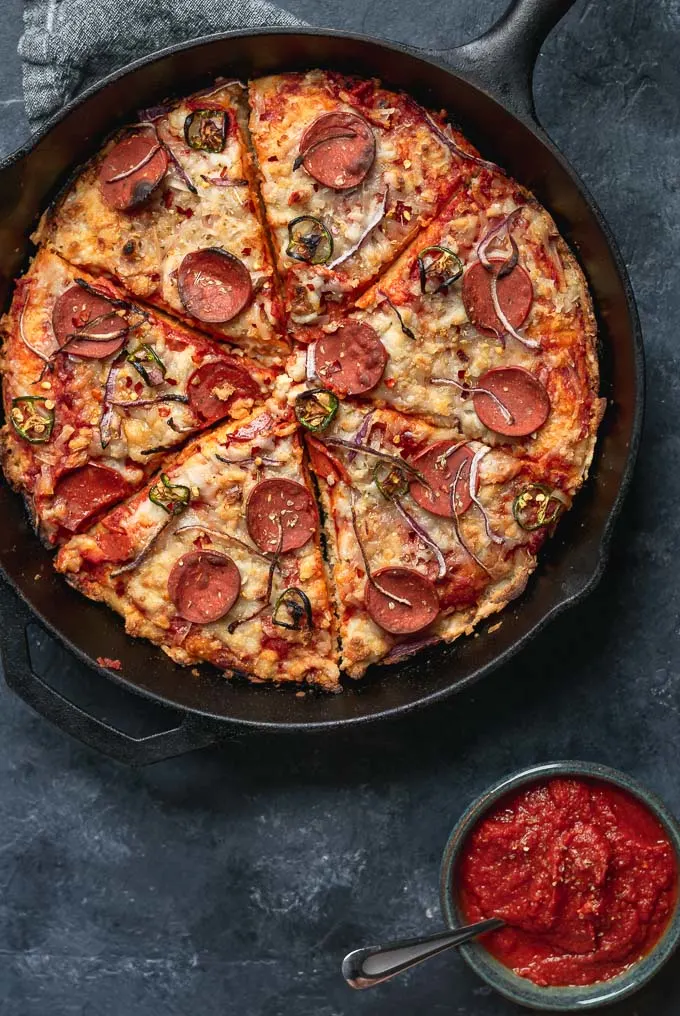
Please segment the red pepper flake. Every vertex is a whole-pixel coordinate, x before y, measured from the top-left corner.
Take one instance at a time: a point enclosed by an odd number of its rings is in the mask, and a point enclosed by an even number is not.
[[[395,205],[393,213],[394,217],[399,224],[404,225],[408,224],[412,218],[412,207],[399,200]]]
[[[98,656],[96,659],[97,664],[102,667],[118,671],[122,670],[122,664],[120,660],[107,657]]]

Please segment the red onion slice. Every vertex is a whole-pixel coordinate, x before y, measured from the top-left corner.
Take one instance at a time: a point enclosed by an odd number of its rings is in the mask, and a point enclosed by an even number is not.
[[[357,446],[357,450],[352,451],[348,456],[348,462],[351,463],[355,460],[361,445],[364,440],[370,440],[370,431],[375,410],[371,410],[364,419],[360,427],[353,438],[352,443]]]
[[[326,266],[330,269],[335,268],[356,253],[370,234],[379,224],[385,216],[389,192],[389,188],[387,186],[385,192],[381,199],[382,203],[370,220],[357,242],[345,252]]]
[[[178,175],[192,194],[197,194],[197,189],[180,161],[167,137],[167,132],[164,132],[164,136],[159,139],[161,144],[166,152],[178,173]]]
[[[395,645],[382,659],[382,664],[387,664],[395,662],[413,654],[427,647],[432,646],[441,642],[441,638],[437,636],[431,637],[410,642],[406,642]]]
[[[350,492],[350,505],[353,529],[360,551],[366,573],[367,581],[384,596],[394,601],[411,608],[413,604],[405,598],[399,597],[380,585],[374,578],[371,572],[365,549],[359,535],[355,501],[355,492],[353,487]]]
[[[522,211],[522,207],[517,207],[511,212],[494,227],[486,233],[484,237],[478,242],[476,249],[476,255],[479,260],[487,270],[493,271],[494,268],[487,255],[487,251],[492,242],[495,240],[508,237],[509,233],[509,229],[515,217]]]
[[[540,340],[530,339],[515,330],[505,315],[500,304],[497,291],[497,283],[498,275],[494,272],[491,277],[491,282],[490,286],[493,306],[496,314],[504,328],[505,332],[530,349],[539,349],[541,345]],[[511,423],[512,419],[507,421]]]
[[[205,533],[212,538],[232,542],[237,544],[250,553],[266,562],[267,564],[271,564],[271,560],[255,548],[238,538],[228,533],[219,531],[198,523],[185,525],[175,530],[175,537],[187,531],[200,531]],[[277,565],[280,571],[280,566],[277,561]]]
[[[359,452],[372,456],[397,465],[405,471],[412,474],[418,478],[421,483],[428,487],[430,486],[425,477],[414,467],[408,462],[400,457],[383,452],[364,444],[357,444],[356,439],[352,441],[336,438],[327,438],[324,443],[329,446],[346,448],[355,453],[355,456]]]
[[[513,416],[504,404],[495,393],[484,387],[467,386],[453,379],[443,378],[430,378],[430,383],[437,385],[450,385],[462,392],[473,394],[478,392],[486,395],[494,401],[497,405],[507,423],[512,425],[515,421]]]
[[[467,463],[465,458],[461,463],[458,469],[453,483],[450,488],[450,492],[452,512],[452,518],[455,534],[462,548],[490,578],[492,574],[469,546],[463,536],[460,528],[459,515],[455,493],[464,468]]]
[[[490,161],[482,159],[464,151],[439,125],[426,110],[422,110],[427,121],[440,141],[454,154],[460,158],[474,163],[483,167],[505,175],[503,170],[496,164]]]
[[[39,350],[29,342],[25,335],[23,324],[24,324],[24,316],[27,306],[30,293],[27,291],[20,313],[18,325],[20,339],[25,346],[46,364],[51,362],[52,357],[45,354]]]
[[[104,393],[103,410],[99,425],[100,435],[100,442],[103,450],[107,447],[111,439],[111,425],[113,414],[113,397],[117,376],[126,360],[126,355],[124,353],[111,362],[107,378]]]
[[[469,481],[469,493],[472,501],[475,505],[482,515],[487,536],[491,541],[497,544],[503,545],[509,542],[506,538],[494,532],[492,528],[486,511],[477,496],[478,491],[479,467],[482,460],[492,449],[487,446],[483,446],[474,453],[470,466]]]
[[[424,544],[430,548],[434,554],[438,565],[438,573],[437,578],[441,579],[445,577],[447,572],[447,566],[442,552],[430,535],[404,507],[397,497],[392,499],[395,506],[407,525],[408,525]]]
[[[154,106],[138,110],[137,113],[140,122],[137,126],[148,125],[156,127],[151,121],[157,120],[166,115],[172,108],[172,104],[165,103]]]

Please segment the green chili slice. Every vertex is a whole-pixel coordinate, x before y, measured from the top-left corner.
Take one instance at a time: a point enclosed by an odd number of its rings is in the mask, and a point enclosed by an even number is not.
[[[323,431],[330,425],[338,410],[339,400],[333,393],[325,389],[321,388],[303,392],[295,399],[295,414],[299,423],[313,434]]]
[[[299,631],[305,628],[309,629],[313,628],[312,609],[308,596],[298,587],[289,587],[280,594],[276,601],[272,616],[272,620],[275,625],[291,630]]]
[[[160,480],[152,486],[149,492],[149,500],[161,507],[171,516],[177,516],[185,510],[189,503],[191,491],[188,486],[177,484],[172,484],[165,473],[161,473]]]
[[[333,240],[329,230],[322,221],[312,216],[301,216],[294,219],[288,224],[289,242],[286,251],[287,255],[296,260],[315,265],[327,263],[331,258],[333,251]]]
[[[148,386],[153,387],[162,383],[166,374],[166,367],[151,345],[144,344],[128,354],[127,359],[135,368]]]
[[[24,439],[32,444],[39,444],[48,442],[51,436],[55,419],[54,401],[41,396],[21,396],[13,399],[11,404],[10,419],[14,430]]]
[[[194,150],[200,150],[212,153],[219,153],[223,151],[226,145],[227,133],[227,115],[226,111],[211,109],[198,109],[189,114],[185,119],[184,128],[184,134],[187,145]]]
[[[563,500],[547,487],[541,484],[531,484],[523,489],[514,499],[512,507],[513,516],[520,527],[528,532],[553,524],[557,519],[564,505]]]
[[[374,480],[380,492],[386,499],[391,500],[406,494],[409,488],[409,482],[404,471],[397,465],[391,465],[380,462],[375,467],[373,473]]]
[[[425,293],[436,294],[444,291],[463,274],[463,262],[451,249],[441,246],[435,245],[423,249],[418,255],[416,261],[419,273],[421,292]]]

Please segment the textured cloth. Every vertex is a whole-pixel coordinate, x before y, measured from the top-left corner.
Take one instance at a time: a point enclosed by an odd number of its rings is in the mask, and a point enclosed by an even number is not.
[[[87,86],[124,64],[174,43],[222,31],[251,27],[294,26],[302,23],[291,14],[263,0],[26,0],[24,15],[25,30],[19,44],[19,52],[23,62],[23,84],[26,112],[32,126],[36,127],[62,107],[65,102]]]

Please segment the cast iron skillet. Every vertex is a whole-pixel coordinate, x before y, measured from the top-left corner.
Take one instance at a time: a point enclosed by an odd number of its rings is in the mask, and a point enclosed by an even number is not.
[[[213,670],[195,678],[149,644],[125,636],[120,620],[105,607],[85,600],[51,570],[50,557],[29,529],[21,500],[4,485],[0,487],[0,568],[20,599],[6,591],[2,653],[7,683],[27,702],[70,734],[120,759],[141,765],[213,742],[231,724],[282,730],[321,729],[375,720],[436,701],[471,684],[516,653],[549,619],[591,590],[603,571],[612,525],[629,482],[639,440],[643,405],[643,354],[639,324],[629,282],[610,233],[587,192],[537,123],[530,89],[534,62],[546,34],[569,8],[573,0],[514,0],[508,12],[481,39],[451,51],[415,53],[363,37],[311,30],[228,33],[173,47],[116,73],[65,107],[29,145],[0,166],[0,265],[3,303],[9,300],[12,279],[23,267],[29,253],[28,236],[39,214],[73,168],[87,159],[116,125],[133,120],[135,111],[175,93],[190,93],[220,74],[245,78],[283,70],[326,67],[382,78],[387,85],[403,88],[429,106],[445,107],[482,151],[531,189],[554,215],[561,230],[578,253],[593,292],[602,336],[602,391],[610,399],[590,480],[550,545],[524,596],[505,611],[500,630],[435,650],[339,696],[296,696],[288,692],[228,683]],[[178,710],[180,723],[149,738],[134,739],[88,714],[34,675],[26,652],[26,622],[35,619],[99,674]],[[119,673],[103,670],[94,663],[98,656],[117,658],[123,663]]]

